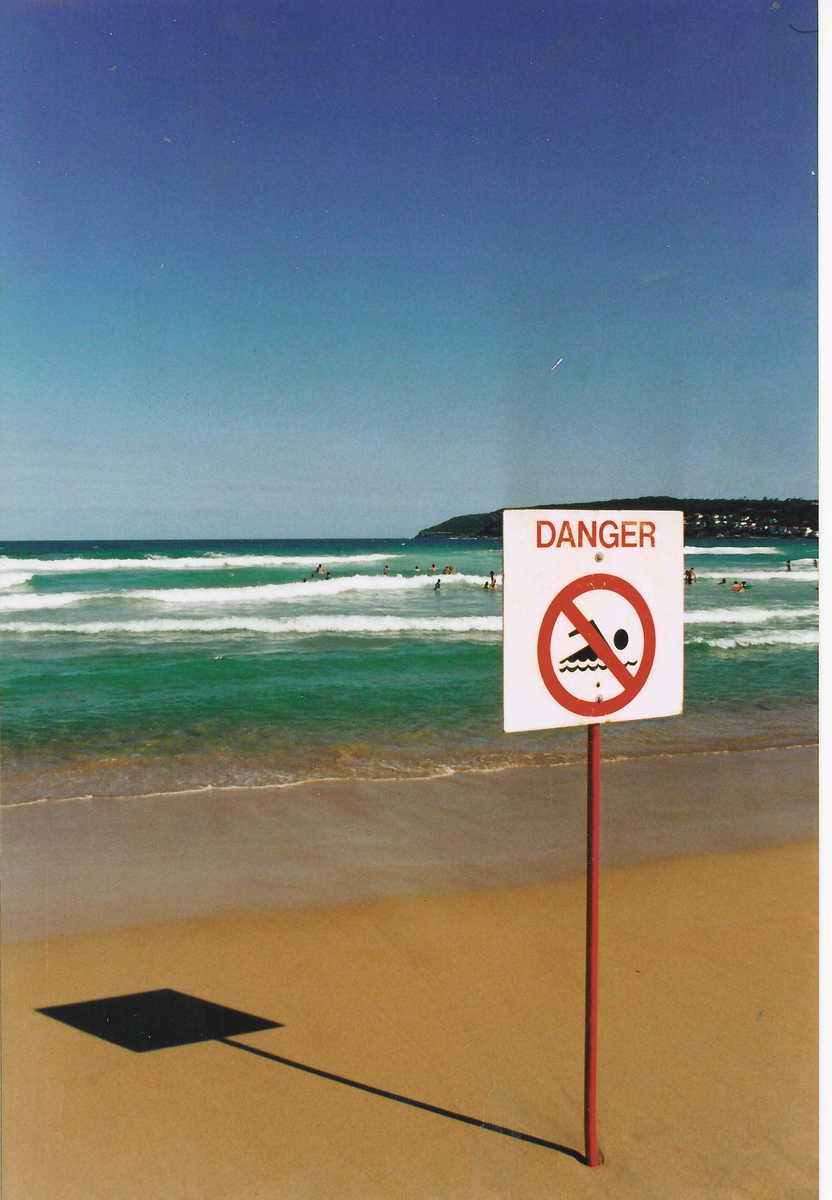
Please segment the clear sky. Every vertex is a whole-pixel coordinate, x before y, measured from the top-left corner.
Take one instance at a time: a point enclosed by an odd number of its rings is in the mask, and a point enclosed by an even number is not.
[[[3,186],[5,531],[7,537],[404,536],[453,515],[508,506],[642,495],[815,497],[816,481],[816,36],[790,29],[816,27],[815,9],[805,0],[535,0],[4,0],[2,119],[8,139]]]

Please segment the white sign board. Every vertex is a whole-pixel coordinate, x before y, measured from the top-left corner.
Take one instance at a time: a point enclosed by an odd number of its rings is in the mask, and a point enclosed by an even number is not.
[[[683,513],[672,511],[506,509],[503,518],[503,630],[504,730],[511,732],[678,715],[683,708]]]

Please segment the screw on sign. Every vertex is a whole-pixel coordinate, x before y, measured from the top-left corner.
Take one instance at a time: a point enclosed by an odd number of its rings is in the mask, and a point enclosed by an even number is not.
[[[648,606],[636,588],[621,578],[605,574],[595,574],[574,580],[559,592],[546,610],[538,635],[537,656],[541,678],[552,697],[565,708],[581,715],[601,717],[620,710],[633,700],[648,678],[654,661],[656,641],[655,626]]]

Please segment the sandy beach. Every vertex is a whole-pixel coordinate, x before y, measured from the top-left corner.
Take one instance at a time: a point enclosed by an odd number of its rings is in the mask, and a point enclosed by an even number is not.
[[[582,1164],[582,1111],[584,775],[580,767],[522,769],[393,783],[345,782],[21,805],[4,811],[4,1196],[11,1200],[67,1198],[448,1197],[794,1198],[816,1196],[817,756],[812,747],[611,762],[604,766],[599,1124],[604,1166],[592,1171]],[[276,1023],[258,1032],[137,1054],[43,1015],[38,1008],[168,988]]]

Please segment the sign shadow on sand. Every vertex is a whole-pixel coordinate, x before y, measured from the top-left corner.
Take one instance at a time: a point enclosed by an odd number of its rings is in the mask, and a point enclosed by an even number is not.
[[[214,1041],[317,1077],[485,1130],[507,1136],[567,1155],[581,1162],[586,1160],[578,1150],[538,1137],[353,1080],[234,1040],[240,1035],[283,1027],[282,1024],[165,988],[145,992],[41,1008],[36,1011],[81,1031],[128,1050],[140,1053]]]

